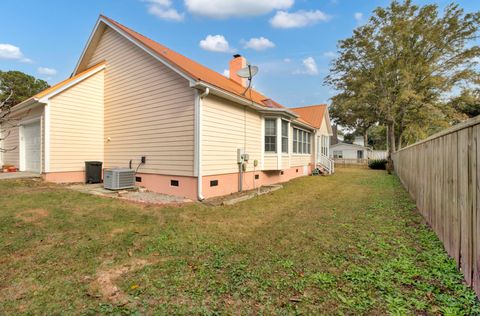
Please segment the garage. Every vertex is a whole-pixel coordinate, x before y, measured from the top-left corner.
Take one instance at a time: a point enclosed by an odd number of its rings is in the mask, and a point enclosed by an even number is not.
[[[36,120],[27,124],[22,124],[20,130],[20,151],[21,165],[20,167],[21,171],[26,171],[40,173],[41,171],[41,134],[40,121]]]

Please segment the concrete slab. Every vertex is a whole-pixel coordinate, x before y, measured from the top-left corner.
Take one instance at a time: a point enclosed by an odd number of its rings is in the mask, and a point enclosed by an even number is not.
[[[16,179],[35,178],[40,178],[40,174],[31,172],[0,172],[0,180]]]
[[[216,197],[208,199],[204,201],[205,204],[213,206],[224,205],[231,205],[251,199],[261,195],[267,194],[283,188],[282,184],[275,184],[271,185],[262,186],[254,190],[239,192],[235,193],[225,196]]]
[[[103,184],[75,184],[71,185],[68,185],[67,188],[77,191],[89,194],[101,196],[121,199],[136,202],[150,204],[178,204],[192,202],[191,200],[184,198],[162,194],[153,192],[149,192],[144,190],[140,190],[137,188],[129,190],[121,190],[117,191],[113,190],[108,190],[103,187]]]

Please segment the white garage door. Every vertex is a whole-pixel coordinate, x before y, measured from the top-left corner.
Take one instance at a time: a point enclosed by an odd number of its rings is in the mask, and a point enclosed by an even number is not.
[[[30,124],[23,125],[22,138],[23,145],[24,163],[24,171],[36,172],[41,173],[41,139],[40,122],[38,121]]]

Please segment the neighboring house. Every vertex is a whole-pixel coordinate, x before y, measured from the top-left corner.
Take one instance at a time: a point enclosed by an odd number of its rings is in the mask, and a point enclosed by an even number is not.
[[[330,146],[330,157],[334,159],[366,159],[369,157],[369,153],[371,149],[360,145],[338,142],[337,144]]]
[[[238,191],[241,177],[243,190],[264,185],[287,181],[298,176],[307,175],[317,166],[321,166],[329,156],[328,139],[332,134],[327,105],[289,109],[253,90],[244,94],[247,83],[235,73],[247,64],[245,59],[237,54],[230,64],[230,79],[104,16],[100,16],[70,79],[64,81],[15,106],[14,113],[21,122],[5,140],[2,148],[16,148],[3,154],[3,163],[18,166],[21,170],[41,173],[46,182],[85,182],[84,161],[102,161],[104,168],[119,167],[131,167],[137,169],[137,184],[156,192],[199,199],[223,195]],[[238,164],[238,150],[249,156],[243,167]],[[145,164],[140,163],[143,155],[146,159]]]
[[[357,160],[363,163],[363,159],[383,159],[387,157],[387,152],[379,150],[372,150],[370,147],[364,146],[364,140],[363,136],[355,136],[353,144],[346,143],[342,141],[338,141],[333,145],[330,146],[330,157],[334,159]]]

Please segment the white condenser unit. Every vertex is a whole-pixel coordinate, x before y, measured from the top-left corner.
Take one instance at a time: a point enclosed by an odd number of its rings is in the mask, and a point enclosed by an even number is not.
[[[125,168],[114,168],[110,169],[104,169],[104,188],[106,189],[115,190],[131,188],[135,187],[135,171],[131,169]]]

